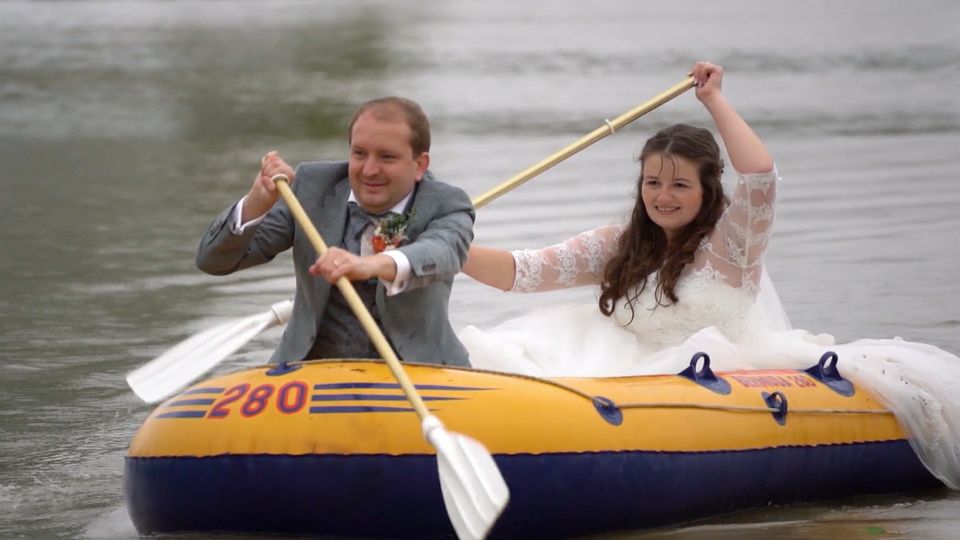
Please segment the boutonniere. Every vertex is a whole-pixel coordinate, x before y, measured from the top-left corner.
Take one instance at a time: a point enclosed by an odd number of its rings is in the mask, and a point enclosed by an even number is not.
[[[372,239],[373,252],[378,254],[386,250],[395,249],[401,245],[407,238],[405,234],[407,226],[412,216],[412,212],[404,214],[393,214],[379,221],[375,229]]]

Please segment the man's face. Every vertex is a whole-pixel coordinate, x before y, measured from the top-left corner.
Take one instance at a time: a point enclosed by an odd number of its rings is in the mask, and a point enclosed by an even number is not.
[[[425,152],[415,157],[410,144],[411,132],[409,125],[401,119],[378,119],[368,110],[360,116],[353,125],[348,172],[350,185],[361,207],[368,212],[376,214],[386,212],[395,206],[408,195],[422,178],[429,164],[429,154]]]

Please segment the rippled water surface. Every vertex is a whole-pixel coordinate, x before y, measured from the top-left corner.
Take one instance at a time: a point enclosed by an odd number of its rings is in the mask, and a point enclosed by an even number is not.
[[[475,196],[680,80],[695,59],[708,58],[726,67],[725,91],[770,145],[785,181],[768,266],[795,326],[833,333],[839,340],[897,335],[960,353],[960,177],[956,161],[960,138],[960,7],[953,1],[670,2],[356,1],[305,2],[91,1],[0,1],[0,482],[0,538],[129,538],[135,535],[123,507],[122,464],[127,444],[149,410],[126,389],[122,375],[185,337],[228,317],[255,313],[293,293],[289,259],[226,278],[204,276],[193,267],[193,251],[202,229],[221,208],[245,192],[263,152],[278,148],[290,161],[343,156],[346,117],[361,100],[384,94],[404,94],[421,102],[434,124],[433,170]],[[510,248],[539,246],[623,217],[632,199],[636,154],[645,136],[670,122],[708,123],[693,95],[685,95],[478,212],[477,241]],[[603,538],[779,538],[870,537],[953,538],[960,523],[960,497],[948,491],[742,512],[683,527],[613,534]],[[493,293],[459,278],[451,306],[454,324],[487,326],[538,305],[593,299],[589,289],[520,297]],[[220,369],[231,369],[265,360],[279,336],[274,330],[255,340]]]

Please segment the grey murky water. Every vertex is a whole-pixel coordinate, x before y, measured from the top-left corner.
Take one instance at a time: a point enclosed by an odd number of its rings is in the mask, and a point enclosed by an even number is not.
[[[434,123],[433,169],[475,196],[681,79],[694,59],[709,58],[726,66],[728,95],[769,143],[785,179],[776,235],[767,262],[795,325],[849,339],[898,335],[960,353],[960,175],[955,164],[960,137],[960,5],[950,1],[751,2],[484,2],[128,1],[37,2],[0,1],[0,447],[0,538],[128,538],[134,535],[122,504],[122,462],[127,443],[149,410],[126,389],[122,375],[190,334],[228,317],[255,313],[291,294],[293,284],[288,259],[227,278],[206,277],[193,268],[193,248],[213,214],[245,191],[262,153],[275,147],[291,161],[343,155],[345,116],[363,99],[393,92],[421,101]],[[645,136],[669,122],[707,123],[699,104],[688,94],[480,211],[477,241],[507,247],[534,247],[616,219],[628,209],[636,165],[631,161]],[[609,538],[799,538],[896,536],[952,539],[960,522],[960,496],[946,491],[747,512],[684,527],[614,535]],[[590,290],[521,297],[493,294],[462,278],[451,303],[455,324],[485,326],[545,303],[593,299]],[[274,345],[276,331],[252,343],[221,369],[262,361]]]

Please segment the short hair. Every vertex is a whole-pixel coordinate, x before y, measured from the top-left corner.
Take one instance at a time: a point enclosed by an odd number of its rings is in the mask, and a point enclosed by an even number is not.
[[[396,96],[387,96],[370,100],[361,104],[354,114],[350,122],[348,130],[348,142],[352,142],[352,130],[359,117],[366,112],[370,112],[379,120],[397,120],[396,113],[400,113],[403,119],[410,128],[410,144],[414,158],[430,150],[431,140],[429,121],[419,104],[412,100]]]

